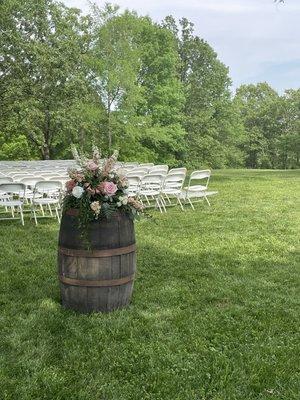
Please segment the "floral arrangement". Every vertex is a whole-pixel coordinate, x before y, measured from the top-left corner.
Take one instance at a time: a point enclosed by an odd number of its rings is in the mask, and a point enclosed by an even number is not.
[[[121,211],[126,213],[133,219],[137,218],[143,210],[142,204],[134,197],[128,197],[128,182],[125,176],[125,172],[121,168],[117,169],[116,164],[118,153],[116,150],[112,156],[102,161],[99,149],[93,145],[93,155],[91,160],[79,154],[75,146],[72,146],[72,153],[79,166],[79,169],[69,169],[68,172],[70,179],[66,183],[66,193],[64,199],[64,211],[74,208],[79,210],[79,227],[83,237],[87,238],[87,229],[88,225],[91,221],[103,218],[109,218],[117,211]]]

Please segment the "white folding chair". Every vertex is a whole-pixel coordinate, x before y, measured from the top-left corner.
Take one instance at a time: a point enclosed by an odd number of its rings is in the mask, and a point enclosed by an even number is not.
[[[2,190],[0,190],[0,203],[1,201],[2,200],[11,199],[12,196],[11,195],[7,193]],[[4,184],[13,182],[13,179],[10,177],[0,177],[0,184]],[[8,210],[7,206],[3,206],[5,207],[5,212],[9,211]]]
[[[153,205],[158,208],[162,213],[162,209],[165,211],[164,203],[161,197],[161,192],[163,183],[165,176],[161,174],[157,174],[153,173],[154,174],[149,174],[144,176],[141,180],[139,194],[139,198],[143,205],[143,200],[145,200],[147,204],[147,207],[152,207],[150,200],[154,200],[155,204]]]
[[[39,176],[31,175],[33,176],[23,178],[19,181],[22,183],[24,183],[27,189],[34,189],[36,182],[41,181],[45,180],[44,179],[43,177]]]
[[[70,179],[69,177],[55,176],[57,177],[53,177],[47,180],[52,181],[57,181],[61,182],[62,186],[63,187],[64,187],[66,182]]]
[[[140,166],[136,167],[129,171],[132,173],[138,173],[142,172],[147,173],[150,171],[151,167],[144,166],[142,167],[143,166]]]
[[[4,206],[6,211],[10,207],[11,209],[12,217],[4,217],[0,219],[7,220],[16,219],[14,213],[16,207],[19,212],[22,225],[24,225],[23,206],[23,202],[22,198],[24,198],[24,194],[26,186],[22,183],[2,183],[0,186],[0,195],[0,206]]]
[[[28,177],[21,179],[21,183],[24,183],[26,187],[24,200],[26,204],[31,203],[34,195],[34,191],[33,190],[37,182],[40,181],[44,180],[45,179],[41,177],[37,177],[31,176],[33,177]],[[36,197],[42,197],[42,194],[38,194],[37,192]]]
[[[185,174],[187,173],[187,169],[184,167],[180,168],[173,168],[169,170],[168,175],[180,173],[185,173]]]
[[[150,167],[150,168],[154,166],[154,163],[142,163],[141,162],[140,167]]]
[[[57,217],[59,223],[60,221],[60,217],[59,212],[61,196],[62,187],[62,183],[59,181],[40,181],[35,184],[34,193],[32,201],[32,205],[31,209],[36,224],[37,226],[37,218],[46,217]],[[37,217],[36,210],[36,206],[39,206],[42,212],[42,216]],[[45,215],[44,206],[48,208],[50,215]],[[51,206],[53,206],[55,211],[56,216],[53,214]],[[39,195],[42,194],[42,196]]]
[[[139,171],[135,172],[136,171],[131,171],[126,173],[126,178],[135,177],[139,177],[141,179],[147,174],[143,171]]]
[[[136,162],[127,162],[125,163],[121,166],[125,169],[130,170],[138,166],[139,164]]]
[[[169,169],[168,165],[156,165],[152,167],[151,168],[149,172],[149,173],[164,174],[166,175],[167,174]]]
[[[19,173],[10,175],[13,179],[14,182],[20,182],[23,178],[30,177],[30,174],[25,172],[26,173]]]
[[[9,183],[13,182],[13,178],[12,178],[8,176],[7,177],[3,176],[3,178],[1,175],[0,180],[0,184],[7,183]]]
[[[184,190],[182,193],[182,198],[191,205],[191,206],[194,211],[194,207],[191,199],[200,198],[204,198],[207,202],[210,207],[210,203],[207,197],[208,195],[208,191],[207,191],[210,178],[211,174],[211,170],[203,170],[199,171],[193,171],[190,177],[188,186]],[[205,181],[201,186],[198,181]],[[215,194],[218,192],[210,192],[209,194]]]
[[[137,175],[137,176],[134,175],[132,176],[127,177],[128,182],[128,186],[127,193],[129,197],[138,197],[139,195],[141,179],[141,177]]]
[[[183,205],[181,201],[182,188],[185,180],[186,174],[185,172],[178,172],[177,174],[173,173],[166,176],[164,180],[162,191],[161,190],[162,195],[162,199],[166,198],[168,202],[169,205],[172,205],[171,200],[171,198],[176,198],[177,200],[177,204],[179,204],[182,210],[184,210]]]

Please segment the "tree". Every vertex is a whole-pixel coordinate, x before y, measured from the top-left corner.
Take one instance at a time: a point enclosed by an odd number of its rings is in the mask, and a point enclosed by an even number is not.
[[[246,166],[253,168],[295,168],[299,166],[299,91],[288,91],[281,97],[265,83],[254,85],[241,85],[233,99],[230,90],[231,81],[226,67],[209,44],[194,34],[193,24],[184,17],[178,22],[170,15],[159,24],[147,17],[138,16],[135,12],[120,12],[119,7],[107,4],[102,8],[93,5],[89,15],[83,16],[80,11],[53,0],[3,0],[0,4],[0,69],[0,158],[5,159],[70,157],[69,146],[73,141],[84,150],[95,141],[104,151],[119,148],[121,158],[141,161],[166,162],[172,166],[185,164],[192,168],[202,168],[208,166],[213,168]]]
[[[252,168],[274,168],[276,160],[276,149],[275,142],[279,133],[278,128],[278,107],[279,95],[266,83],[260,83],[256,85],[252,84],[248,85],[243,85],[237,89],[234,101],[238,109],[244,125],[246,133],[246,141],[244,146],[244,150],[246,154],[246,166]]]
[[[103,10],[94,6],[93,23],[93,44],[90,49],[88,63],[90,70],[89,78],[101,105],[105,110],[105,118],[102,127],[102,129],[107,131],[108,150],[111,151],[112,145],[115,143],[113,130],[117,128],[118,122],[114,115],[123,112],[126,119],[126,111],[130,113],[139,93],[139,88],[136,84],[140,63],[138,56],[138,51],[135,40],[138,19],[136,15],[127,11],[122,15],[118,15],[118,7],[114,7],[108,4]]]
[[[300,164],[300,89],[296,90],[289,89],[285,93],[281,98],[280,127],[281,125],[280,135],[278,138],[278,160],[277,167],[285,169],[290,168],[299,168]]]
[[[219,61],[215,52],[205,41],[194,35],[193,30],[193,24],[185,18],[181,19],[178,27],[173,17],[169,16],[165,19],[164,24],[177,38],[177,46],[180,59],[179,72],[185,95],[183,126],[187,132],[187,146],[186,159],[190,165],[197,168],[206,165],[217,167],[221,167],[233,162],[238,166],[242,161],[242,155],[237,146],[242,136],[242,127],[232,106],[229,89],[230,85],[230,79],[228,75],[228,69]]]
[[[155,150],[155,159],[159,162],[166,160],[172,165],[176,165],[183,155],[185,147],[185,142],[186,132],[182,126],[184,102],[185,102],[184,90],[178,70],[180,59],[178,52],[176,37],[164,26],[154,23],[148,18],[143,18],[140,23],[141,28],[137,39],[140,51],[141,67],[138,76],[138,84],[141,88],[142,95],[137,106],[137,115],[144,120],[144,129],[140,136],[140,141],[145,148]]]
[[[161,160],[166,154],[166,149],[172,151],[168,156],[169,161],[176,164],[176,157],[180,152],[184,143],[184,131],[180,125],[184,100],[184,95],[178,73],[178,65],[179,59],[174,36],[166,29],[160,26],[147,17],[139,17],[135,14],[127,11],[122,14],[118,14],[118,8],[108,5],[103,9],[94,8],[94,15],[93,44],[91,48],[89,60],[91,84],[97,95],[99,102],[105,109],[105,115],[101,128],[107,132],[107,147],[115,146],[120,148],[122,157],[133,157],[143,160]]]
[[[88,17],[82,17],[78,10],[66,7],[51,0],[33,0],[29,1],[5,0],[1,3],[0,13],[4,34],[1,41],[3,60],[0,77],[1,103],[4,113],[0,123],[0,128],[8,138],[24,134],[29,141],[45,160],[55,155],[56,147],[65,141],[70,142],[76,128],[72,111],[77,101],[86,95],[87,89],[82,57],[86,50],[89,24]]]

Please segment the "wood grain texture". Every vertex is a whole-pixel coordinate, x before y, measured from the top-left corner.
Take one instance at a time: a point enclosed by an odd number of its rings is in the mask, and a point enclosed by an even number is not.
[[[66,308],[85,313],[94,312],[107,312],[127,306],[131,299],[133,287],[133,279],[136,269],[135,238],[133,221],[123,213],[118,213],[110,220],[100,220],[91,223],[89,231],[91,249],[88,254],[79,236],[77,216],[73,215],[63,215],[61,223],[59,238],[59,247],[67,250],[58,252],[58,270],[60,279],[61,297],[62,305]]]

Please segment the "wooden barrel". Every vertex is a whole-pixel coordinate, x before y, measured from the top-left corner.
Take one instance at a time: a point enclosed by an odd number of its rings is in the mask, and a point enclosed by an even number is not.
[[[124,213],[118,212],[109,220],[99,220],[91,222],[89,228],[90,250],[86,250],[78,229],[78,210],[72,209],[63,214],[61,223],[59,237],[58,262],[62,306],[84,313],[95,312],[109,312],[128,305],[132,296],[134,275],[136,268],[135,237],[133,221]]]

